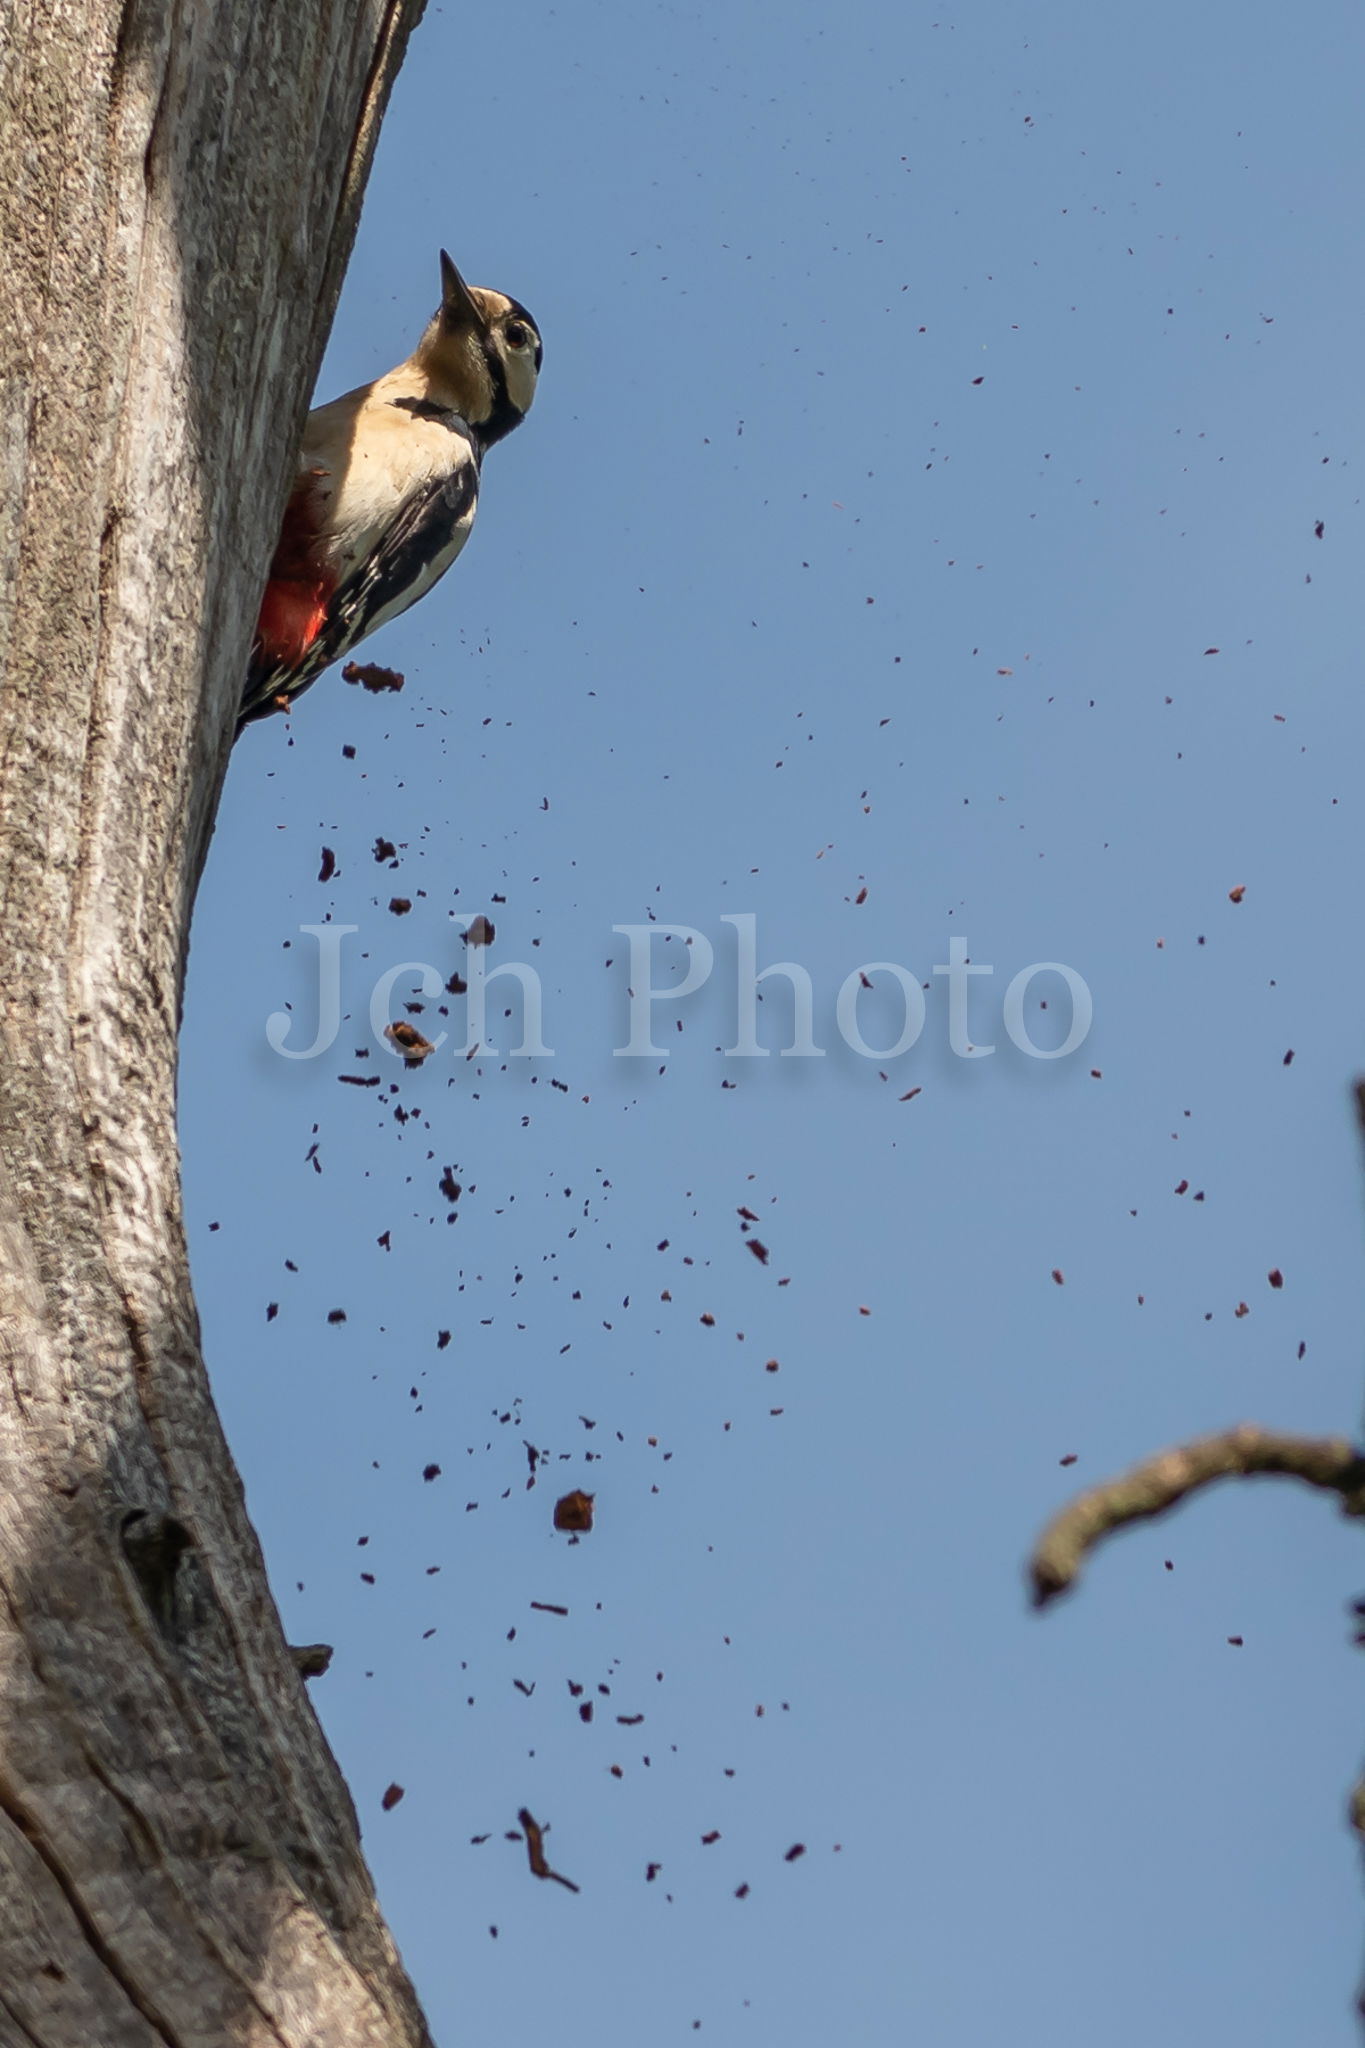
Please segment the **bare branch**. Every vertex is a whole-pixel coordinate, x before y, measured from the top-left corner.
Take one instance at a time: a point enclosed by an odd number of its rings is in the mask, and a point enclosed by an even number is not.
[[[1088,1553],[1104,1538],[1131,1523],[1164,1514],[1194,1492],[1220,1479],[1283,1475],[1339,1495],[1345,1514],[1365,1515],[1365,1455],[1346,1439],[1301,1437],[1246,1423],[1165,1451],[1077,1497],[1051,1520],[1036,1546],[1028,1567],[1034,1605],[1041,1609],[1072,1586]]]

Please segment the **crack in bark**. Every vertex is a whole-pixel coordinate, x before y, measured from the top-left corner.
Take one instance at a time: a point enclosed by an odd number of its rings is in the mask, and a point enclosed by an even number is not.
[[[16,2037],[21,2035],[24,2042],[31,2044],[31,2048],[50,2048],[49,2041],[33,2032],[1,1990],[0,1992],[0,2009],[17,2030]]]
[[[57,1853],[6,1779],[0,1774],[0,1811],[46,1867],[77,1923],[91,1953],[121,1991],[130,2006],[169,2048],[185,2048],[184,2040],[148,2001],[133,1978],[123,1969],[114,1950],[103,1937]]]
[[[342,199],[338,211],[338,224],[353,230],[381,122],[398,70],[393,60],[395,43],[401,33],[406,38],[416,27],[424,11],[425,0],[409,5],[406,0],[388,0],[384,20],[376,38],[374,55],[366,83],[343,180]]]

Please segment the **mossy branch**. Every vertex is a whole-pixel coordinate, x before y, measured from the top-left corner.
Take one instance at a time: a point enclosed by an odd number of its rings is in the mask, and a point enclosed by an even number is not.
[[[1157,1454],[1126,1473],[1090,1489],[1065,1506],[1046,1527],[1033,1552],[1028,1572],[1035,1607],[1042,1608],[1073,1586],[1089,1553],[1105,1538],[1132,1523],[1162,1515],[1200,1489],[1222,1479],[1285,1476],[1339,1496],[1344,1514],[1365,1516],[1365,1453],[1345,1439],[1301,1437],[1245,1423]]]

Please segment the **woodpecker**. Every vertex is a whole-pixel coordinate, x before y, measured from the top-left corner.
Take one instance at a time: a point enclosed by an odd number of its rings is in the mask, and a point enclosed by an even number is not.
[[[410,358],[385,375],[309,413],[301,455],[262,600],[238,727],[287,707],[320,673],[425,594],[456,560],[474,523],[483,453],[520,423],[532,404],[543,353],[539,331],[524,305],[498,292],[467,285],[445,250],[440,253],[442,300]]]

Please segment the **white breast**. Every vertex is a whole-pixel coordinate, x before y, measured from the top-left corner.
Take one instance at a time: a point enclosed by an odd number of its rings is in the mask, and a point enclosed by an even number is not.
[[[456,414],[427,419],[395,405],[381,383],[348,395],[310,413],[305,432],[302,469],[325,472],[315,480],[319,552],[343,581],[370,554],[404,508],[432,484],[463,470],[478,471],[478,452],[470,432]],[[450,541],[413,594],[414,600],[450,565],[464,543],[473,520],[472,506],[468,516],[452,527]]]

